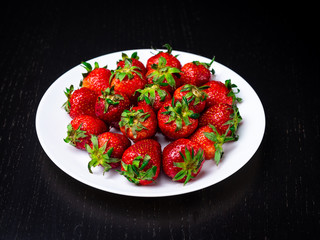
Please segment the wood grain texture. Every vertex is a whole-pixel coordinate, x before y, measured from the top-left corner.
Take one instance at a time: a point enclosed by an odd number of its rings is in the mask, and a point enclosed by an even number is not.
[[[168,5],[155,0],[152,5],[114,2],[106,2],[101,5],[90,4],[90,8],[81,4],[75,6],[44,3],[4,4],[0,21],[1,46],[0,123],[0,239],[254,239],[285,239],[302,236],[306,239],[316,239],[319,235],[320,216],[319,197],[319,110],[319,54],[318,37],[314,35],[314,11],[312,7],[291,6],[293,10],[289,12],[284,8],[274,8],[266,4],[240,4],[233,6],[222,3],[215,3],[213,8],[199,5],[196,1],[172,2]],[[168,42],[176,49],[209,57],[216,56],[216,60],[237,72],[256,90],[265,108],[267,124],[264,139],[259,149],[248,164],[231,177],[211,187],[189,194],[165,198],[139,198],[119,196],[93,189],[71,178],[52,163],[41,147],[35,131],[35,119],[37,107],[47,88],[62,74],[82,61],[115,51],[139,48],[159,47]],[[296,17],[306,12],[310,14],[302,19]]]

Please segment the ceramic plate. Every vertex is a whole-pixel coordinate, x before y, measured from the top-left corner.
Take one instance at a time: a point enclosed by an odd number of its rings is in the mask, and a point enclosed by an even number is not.
[[[124,177],[112,170],[103,175],[100,167],[93,168],[93,174],[89,173],[87,166],[89,159],[88,154],[84,151],[79,150],[62,141],[66,137],[67,127],[71,120],[69,116],[61,106],[66,100],[64,90],[72,84],[78,86],[85,69],[79,65],[71,69],[56,80],[47,90],[41,100],[38,107],[36,117],[36,129],[39,140],[44,150],[51,160],[61,169],[66,173],[81,182],[98,189],[112,193],[130,196],[149,197],[172,196],[191,192],[202,189],[215,184],[230,176],[247,163],[257,150],[263,138],[265,127],[265,116],[263,107],[259,98],[251,86],[240,76],[232,70],[217,62],[213,62],[212,68],[216,71],[213,79],[218,80],[223,82],[228,79],[231,79],[232,83],[236,84],[241,91],[237,96],[243,99],[243,102],[238,104],[239,111],[243,119],[238,131],[239,139],[237,142],[231,142],[224,144],[224,155],[219,165],[215,165],[214,160],[208,160],[205,162],[201,172],[196,178],[185,185],[172,181],[163,173],[160,174],[155,184],[146,186],[137,186],[131,183]],[[109,69],[116,69],[116,63],[120,58],[123,51],[129,56],[135,51],[137,51],[141,61],[146,64],[148,58],[152,56],[157,51],[150,49],[141,49],[143,50],[129,50],[121,51],[101,56],[88,61],[91,65],[96,61],[101,66],[107,65]],[[190,61],[211,62],[211,59],[185,52],[177,51],[173,51],[172,54],[177,55],[182,65]],[[168,143],[159,132],[156,136],[163,149]],[[111,131],[117,132],[113,128]]]

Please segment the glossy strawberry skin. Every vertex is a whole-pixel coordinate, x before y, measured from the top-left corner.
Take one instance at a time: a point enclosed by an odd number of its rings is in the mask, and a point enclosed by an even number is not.
[[[162,113],[168,111],[164,108],[171,105],[172,107],[172,101],[166,101],[157,113],[158,125],[164,135],[171,139],[185,138],[192,134],[196,129],[198,126],[198,119],[189,118],[189,120],[191,124],[187,126],[183,121],[182,123],[182,127],[180,130],[176,131],[177,126],[175,122],[176,121],[173,121],[169,123],[167,123],[170,117],[171,116],[163,114]]]
[[[83,80],[82,85],[82,87],[86,87],[93,90],[99,95],[100,95],[101,91],[107,89],[109,86],[110,88],[109,81],[111,75],[111,71],[109,69],[103,68],[97,68],[88,73],[90,74],[88,74]]]
[[[219,81],[213,80],[203,85],[208,86],[210,87],[208,88],[203,90],[207,95],[206,106],[207,108],[214,105],[219,103],[223,103],[227,104],[232,105],[233,101],[233,98],[230,96],[228,96],[230,89],[227,88],[224,83],[223,83]]]
[[[91,143],[91,139],[90,141],[92,135],[98,135],[108,130],[108,126],[101,120],[95,117],[90,116],[86,115],[81,115],[76,117],[72,120],[70,124],[74,130],[76,130],[80,128],[81,132],[82,130],[86,136],[78,139],[78,141],[74,142],[76,148],[80,149],[85,150],[85,145]]]
[[[128,109],[129,109],[130,105],[130,101],[126,94],[119,92],[115,91],[114,94],[119,95],[124,99],[117,101],[120,103],[116,104],[109,104],[108,109],[105,113],[105,102],[106,100],[102,98],[97,98],[97,100],[95,106],[95,112],[96,116],[104,121],[110,125],[114,122],[119,122],[122,114],[123,110]]]
[[[148,155],[152,158],[151,159],[148,164],[145,168],[144,170],[149,170],[152,166],[156,166],[157,168],[155,175],[155,176],[151,179],[156,180],[160,172],[161,164],[161,148],[160,144],[156,141],[152,139],[145,139],[140,141],[139,141],[131,146],[127,149],[125,151],[122,157],[122,162],[126,164],[132,164],[133,160],[137,157],[141,156],[142,158]],[[151,180],[140,180],[139,183],[141,185],[147,185],[153,183],[153,181]],[[125,170],[122,165],[121,167],[121,171],[125,171]]]
[[[177,173],[181,170],[180,168],[175,166],[173,162],[183,162],[183,158],[181,156],[179,152],[180,152],[185,155],[185,150],[186,146],[187,148],[191,153],[192,148],[195,154],[199,151],[202,150],[200,146],[196,143],[189,140],[189,139],[182,138],[177,140],[176,140],[167,145],[163,150],[162,159],[162,168],[165,174],[172,179],[175,177]],[[192,174],[193,177],[196,177],[200,172],[202,168],[204,162],[203,160],[197,172]],[[177,181],[179,182],[185,182],[186,178],[186,177],[183,178],[179,180]]]
[[[97,136],[98,138],[98,145],[100,149],[105,143],[106,145],[106,149],[104,153],[106,153],[110,148],[114,148],[112,152],[111,157],[121,159],[123,154],[125,150],[131,146],[131,143],[128,138],[127,138],[123,135],[118,133],[108,132],[103,132]],[[112,168],[116,168],[116,167],[120,166],[120,162],[116,163],[111,163]],[[92,142],[90,145],[92,149]]]
[[[71,94],[69,101],[70,107],[69,114],[71,118],[74,118],[81,115],[89,115],[95,117],[95,104],[98,96],[96,92],[88,88],[84,87],[81,88],[76,90]]]
[[[176,68],[181,69],[181,64],[179,60],[174,56],[170,53],[166,52],[161,52],[151,57],[147,60],[147,64],[146,66],[147,70],[150,70],[152,65],[155,64],[157,65],[160,57],[164,57],[167,61],[167,66],[175,67]]]
[[[121,81],[117,78],[113,78],[110,85],[113,86],[114,86],[114,90],[126,94],[131,102],[134,103],[137,101],[138,94],[135,94],[135,91],[139,89],[143,89],[147,83],[147,81],[145,77],[146,76],[142,74],[142,78],[136,74],[134,73],[133,72],[134,77],[131,79],[130,80],[127,76]]]
[[[153,137],[156,133],[157,129],[157,119],[156,115],[150,106],[146,105],[147,106],[140,106],[132,107],[129,111],[134,112],[132,111],[137,111],[141,110],[145,113],[151,115],[144,121],[140,123],[143,125],[144,129],[140,130],[141,131],[136,131],[136,137],[134,134],[131,127],[126,128],[125,126],[120,126],[120,131],[127,137],[135,142],[145,139]]]
[[[200,127],[189,137],[189,141],[190,140],[199,144],[202,149],[204,150],[205,158],[207,160],[214,158],[215,154],[215,147],[214,142],[208,139],[204,134],[206,132],[210,133],[213,132],[212,128],[207,125]]]
[[[201,86],[211,80],[211,75],[210,70],[203,65],[201,64],[196,64],[193,62],[189,62],[182,66],[181,71],[181,80],[183,84],[191,84],[197,86]]]
[[[224,103],[220,103],[212,106],[205,110],[202,114],[199,119],[199,127],[205,126],[211,124],[216,128],[219,133],[220,134],[224,134],[227,130],[229,126],[230,125],[224,124],[227,122],[231,119],[230,115],[234,112],[232,106],[229,105]]]

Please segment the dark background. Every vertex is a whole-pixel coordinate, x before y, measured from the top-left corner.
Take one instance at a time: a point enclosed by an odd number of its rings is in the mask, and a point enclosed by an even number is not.
[[[316,7],[305,1],[283,5],[277,3],[256,1],[243,3],[207,1],[170,1],[126,2],[122,1],[86,2],[73,4],[42,1],[37,3],[21,2],[2,3],[0,21],[0,99],[0,131],[0,239],[288,239],[296,236],[305,239],[317,239],[319,235],[320,220],[319,193],[319,92],[319,28]],[[255,90],[263,103],[266,115],[266,132],[259,149],[250,161],[238,172],[214,186],[185,195],[163,198],[140,198],[120,196],[91,188],[73,179],[59,169],[47,156],[40,145],[35,130],[35,118],[37,107],[47,88],[62,74],[82,61],[116,51],[155,47],[161,48],[164,43],[170,43],[174,49],[194,53],[210,58],[216,55],[216,61],[232,69],[244,78]]]

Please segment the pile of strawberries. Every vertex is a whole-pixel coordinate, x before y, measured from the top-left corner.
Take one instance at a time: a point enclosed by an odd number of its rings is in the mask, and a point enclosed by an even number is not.
[[[72,85],[64,91],[68,99],[63,106],[72,119],[67,128],[67,136],[64,141],[79,149],[87,151],[90,157],[88,163],[88,169],[92,174],[92,167],[102,166],[105,172],[117,167],[117,171],[131,182],[140,185],[146,185],[155,182],[161,170],[174,181],[181,182],[185,184],[199,174],[205,160],[213,159],[217,165],[223,154],[223,143],[238,140],[237,131],[241,118],[236,104],[242,100],[235,95],[239,92],[236,85],[227,80],[223,83],[212,79],[214,71],[210,70],[213,60],[209,63],[204,63],[197,61],[189,62],[182,66],[176,55],[172,55],[172,48],[166,43],[167,52],[161,51],[150,57],[145,65],[140,61],[136,52],[130,57],[123,53],[115,70],[110,70],[106,67],[100,67],[96,61],[93,66],[83,61],[82,66],[86,69],[79,87],[76,91]],[[155,139],[155,135],[158,131],[167,137],[169,143],[162,151],[159,143]],[[121,130],[121,134],[108,131],[113,127]]]

